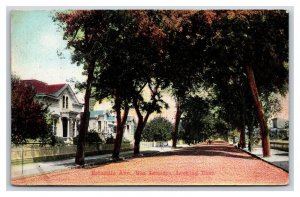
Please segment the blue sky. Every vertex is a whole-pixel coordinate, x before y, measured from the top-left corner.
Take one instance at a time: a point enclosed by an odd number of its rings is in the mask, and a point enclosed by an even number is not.
[[[51,84],[56,83],[66,83],[68,79],[73,78],[79,80],[84,80],[84,78],[81,74],[83,68],[78,67],[74,64],[71,64],[70,55],[69,51],[65,50],[66,43],[63,39],[63,33],[59,29],[56,23],[52,22],[53,11],[45,11],[41,10],[35,11],[15,11],[17,10],[11,12],[11,59],[12,73],[16,74],[22,79],[37,79]],[[57,55],[57,51],[63,51],[64,60]]]

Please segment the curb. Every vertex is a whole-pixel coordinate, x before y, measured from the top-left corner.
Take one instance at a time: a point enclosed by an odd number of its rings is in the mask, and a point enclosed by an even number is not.
[[[142,153],[138,155],[130,154],[124,156],[120,156],[120,158],[118,159],[112,159],[111,157],[105,158],[101,161],[96,162],[98,161],[92,163],[86,164],[83,166],[75,166],[70,168],[70,169],[87,168],[97,167],[102,165],[105,164],[115,163],[127,160],[127,159],[136,158],[141,158],[145,156],[155,155],[161,152],[157,151],[149,151],[149,153]]]
[[[65,169],[59,169],[51,171],[46,172],[39,174],[24,175],[17,177],[11,178],[11,182],[12,181],[25,178],[34,177],[36,176],[48,174],[56,172],[61,172],[67,170],[79,169],[83,169],[85,168],[87,169],[100,166],[104,164],[107,164],[120,162],[128,159],[135,158],[141,158],[149,156],[157,155],[157,154],[161,153],[160,151],[156,150],[145,150],[143,154],[143,150],[139,155],[134,155],[133,153],[129,153],[123,152],[125,153],[124,156],[120,155],[120,158],[116,160],[117,159],[112,159],[111,156],[109,156],[105,158],[99,159],[98,162],[96,158],[95,160],[97,161],[89,163],[83,165],[85,166],[74,165],[69,167]],[[187,148],[185,147],[181,147],[179,148],[178,148],[170,150],[171,152],[176,150],[180,150],[182,148]]]
[[[273,163],[263,159],[263,158],[260,157],[254,154],[243,149],[238,149],[248,154],[249,155],[253,156],[251,157],[255,157],[255,158],[260,160],[271,165],[284,171],[288,173],[289,173],[289,171],[281,167],[274,164]]]
[[[141,155],[135,156],[133,153],[122,156],[120,156],[120,158],[116,160],[117,159],[112,159],[110,156],[105,158],[99,159],[98,161],[85,164],[82,166],[77,165],[71,166],[65,169],[59,169],[42,173],[38,174],[24,175],[12,178],[11,177],[11,181],[14,181],[20,179],[44,175],[56,172],[62,172],[66,170],[81,169],[86,168],[86,169],[103,165],[104,164],[115,163],[126,160],[132,158],[138,158],[146,156],[154,155],[160,153],[159,151],[147,151],[149,152],[139,154]]]

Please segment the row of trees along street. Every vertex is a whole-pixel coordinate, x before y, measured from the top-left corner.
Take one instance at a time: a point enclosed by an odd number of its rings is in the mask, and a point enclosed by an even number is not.
[[[276,111],[273,100],[279,95],[284,96],[288,90],[288,12],[280,10],[183,10],[77,10],[57,12],[53,18],[64,32],[64,38],[67,42],[67,47],[72,55],[72,62],[83,67],[83,74],[87,76],[85,83],[77,83],[77,88],[85,90],[84,104],[84,111],[81,120],[77,151],[75,162],[79,165],[84,165],[84,148],[89,119],[89,102],[92,97],[99,101],[109,98],[113,103],[117,121],[116,137],[112,157],[118,158],[122,141],[123,133],[129,110],[133,108],[136,112],[138,121],[134,137],[134,153],[139,155],[139,146],[144,129],[150,115],[155,112],[159,113],[164,108],[168,107],[167,103],[162,99],[162,92],[167,91],[173,96],[176,102],[176,112],[172,135],[173,147],[176,147],[180,119],[185,130],[184,136],[201,138],[203,132],[213,126],[216,133],[228,128],[237,128],[240,133],[240,145],[245,148],[245,128],[252,132],[254,127],[259,126],[262,141],[263,155],[270,156],[269,136],[266,123],[267,115]],[[149,89],[151,93],[148,99],[143,95],[144,89]],[[207,119],[213,119],[214,123],[210,126],[206,125]]]

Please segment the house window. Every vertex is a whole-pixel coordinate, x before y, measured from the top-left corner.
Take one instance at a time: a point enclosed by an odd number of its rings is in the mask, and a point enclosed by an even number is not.
[[[66,109],[68,109],[68,97],[66,95]]]
[[[62,107],[68,109],[68,96],[63,96],[62,98],[63,102],[62,103]]]
[[[101,129],[101,121],[98,121],[98,130],[100,133]]]
[[[127,125],[127,131],[129,131],[129,125]]]
[[[65,106],[65,96],[63,96],[63,100],[62,105],[63,109]]]

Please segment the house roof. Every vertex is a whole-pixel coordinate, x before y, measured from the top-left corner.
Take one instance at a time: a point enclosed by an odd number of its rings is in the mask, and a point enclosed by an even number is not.
[[[32,85],[36,91],[37,94],[47,94],[49,95],[57,93],[60,90],[67,84],[58,84],[48,85],[47,83],[37,80],[23,80],[24,82]]]
[[[29,80],[21,80],[28,84],[32,85],[36,92],[38,96],[47,96],[56,98],[59,97],[62,92],[66,89],[68,89],[75,101],[74,105],[81,105],[75,95],[71,88],[68,84],[52,84],[50,85],[44,82],[38,80],[33,79]]]
[[[97,111],[90,111],[90,118],[96,118],[100,115],[101,116],[105,114],[105,111],[103,110],[99,110]]]

